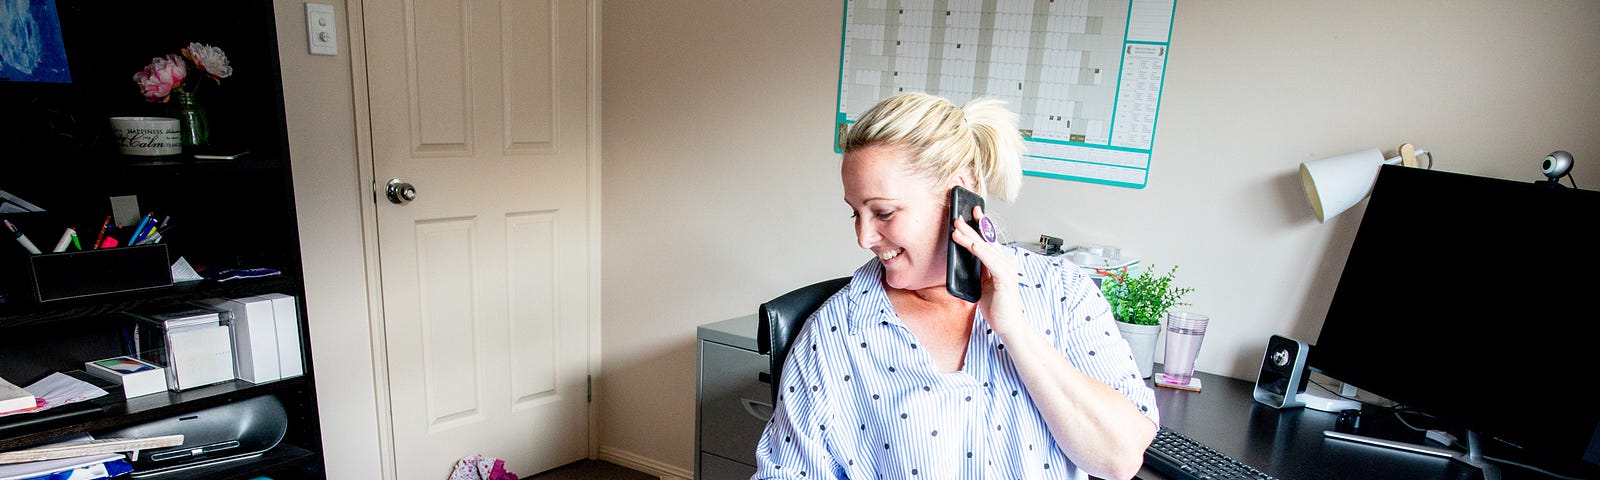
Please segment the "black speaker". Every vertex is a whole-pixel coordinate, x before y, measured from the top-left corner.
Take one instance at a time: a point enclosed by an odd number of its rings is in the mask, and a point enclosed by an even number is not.
[[[1310,346],[1301,341],[1276,335],[1269,338],[1255,386],[1254,397],[1256,401],[1275,408],[1290,408],[1306,406],[1305,402],[1297,397],[1303,392],[1306,376],[1306,361]]]

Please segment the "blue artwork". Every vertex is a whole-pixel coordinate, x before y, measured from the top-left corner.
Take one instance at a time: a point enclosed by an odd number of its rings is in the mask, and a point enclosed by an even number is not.
[[[62,83],[70,83],[71,79],[54,0],[0,0],[0,80],[7,81]]]

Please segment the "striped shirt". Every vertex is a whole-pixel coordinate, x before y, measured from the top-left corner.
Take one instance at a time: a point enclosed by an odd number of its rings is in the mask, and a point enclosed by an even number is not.
[[[757,447],[757,478],[947,479],[960,478],[1088,479],[1057,447],[998,336],[991,331],[980,310],[975,319],[962,370],[942,373],[895,313],[883,285],[881,264],[875,257],[857,270],[847,287],[826,301],[801,329],[784,364],[776,410]],[[1012,247],[1018,265],[1021,300],[1028,321],[1079,370],[1119,391],[1158,424],[1153,391],[1142,381],[1128,346],[1116,331],[1108,305],[1091,279],[1075,266]]]

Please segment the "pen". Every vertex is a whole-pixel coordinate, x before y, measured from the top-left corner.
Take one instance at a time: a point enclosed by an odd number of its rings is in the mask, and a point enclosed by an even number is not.
[[[150,234],[146,240],[146,243],[160,243],[164,237],[165,232],[169,231],[172,225],[165,225],[154,231]]]
[[[41,253],[35,245],[20,231],[8,220],[4,220],[4,223],[7,228],[14,236],[17,242],[23,246],[28,251],[33,254],[37,254]]]
[[[140,245],[149,243],[151,235],[156,234],[156,223],[153,219],[149,224],[145,225],[144,229],[136,233],[136,240],[129,245]]]
[[[112,220],[112,216],[108,215],[103,222],[94,244],[91,246],[95,249],[99,249],[103,240],[104,240],[106,232]]]
[[[153,212],[146,215],[137,225],[130,238],[126,243],[129,245],[135,245],[140,238],[147,224],[152,220]]]
[[[69,226],[63,233],[52,251],[53,252],[64,252],[70,244],[72,244],[75,238],[75,230]]]

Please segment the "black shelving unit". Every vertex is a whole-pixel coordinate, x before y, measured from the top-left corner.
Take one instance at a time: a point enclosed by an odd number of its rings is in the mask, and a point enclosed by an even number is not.
[[[8,240],[0,245],[0,377],[27,386],[51,372],[81,369],[84,362],[133,353],[123,351],[120,315],[125,312],[218,297],[235,298],[271,293],[296,296],[304,375],[257,384],[238,380],[177,392],[167,392],[126,399],[117,394],[33,413],[0,417],[0,451],[19,449],[71,435],[109,431],[266,395],[277,396],[291,418],[283,442],[259,456],[159,475],[163,479],[324,478],[324,470],[301,263],[272,1],[155,0],[144,2],[106,2],[98,0],[55,0],[72,79],[70,84],[0,81],[0,163],[0,189],[43,207],[45,212],[0,213],[47,250],[66,227],[76,228],[82,245],[89,247],[110,207],[108,197],[136,195],[141,209],[172,220],[172,230],[163,238],[173,262],[181,258],[200,271],[260,267],[280,270],[277,276],[221,282],[209,280],[182,282],[159,288],[42,302],[32,293],[26,252]],[[155,57],[177,52],[191,41],[222,48],[236,73],[219,84],[207,83],[199,95],[211,118],[213,147],[163,158],[120,154],[112,141],[108,119],[114,116],[170,116],[170,106],[145,102],[131,78]],[[231,160],[195,159],[194,153],[229,154],[249,152]]]

